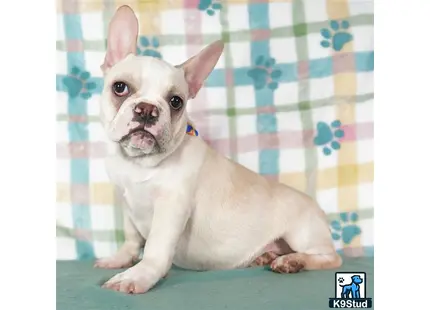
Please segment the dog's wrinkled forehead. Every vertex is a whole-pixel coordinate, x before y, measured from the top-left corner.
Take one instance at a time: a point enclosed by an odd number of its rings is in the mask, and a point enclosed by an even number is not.
[[[114,83],[119,81],[124,82],[128,85],[133,88],[134,92],[139,93],[143,96],[159,96],[162,94],[167,92],[173,88],[184,97],[188,97],[188,85],[184,75],[184,71],[164,61],[157,58],[145,56],[136,56],[130,53],[124,60],[119,63],[109,71],[105,79],[108,87]]]

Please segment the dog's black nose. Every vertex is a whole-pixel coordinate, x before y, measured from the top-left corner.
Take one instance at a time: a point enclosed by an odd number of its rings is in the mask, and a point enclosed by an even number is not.
[[[151,104],[144,102],[137,104],[134,109],[135,116],[135,120],[138,121],[146,123],[153,123],[158,119],[159,115],[159,111],[157,107]]]

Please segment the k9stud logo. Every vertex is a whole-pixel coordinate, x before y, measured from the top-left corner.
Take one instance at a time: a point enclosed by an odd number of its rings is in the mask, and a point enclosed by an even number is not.
[[[329,298],[329,308],[372,308],[372,299],[366,297],[366,273],[362,272],[337,272],[335,275],[335,298]]]

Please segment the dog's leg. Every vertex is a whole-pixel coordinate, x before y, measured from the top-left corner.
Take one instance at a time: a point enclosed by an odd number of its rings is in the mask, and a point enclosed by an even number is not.
[[[132,222],[127,212],[124,212],[124,224],[125,242],[120,248],[117,253],[110,257],[97,260],[94,266],[98,268],[114,269],[127,268],[133,265],[133,263],[137,262],[141,249],[145,241]]]
[[[256,258],[250,263],[249,267],[262,266],[266,266],[271,264],[274,260],[280,256],[288,254],[293,252],[292,250],[286,242],[282,239],[277,239],[266,246],[263,250],[261,255]]]
[[[160,279],[166,275],[172,264],[176,246],[188,220],[190,212],[188,200],[170,196],[159,198],[155,201],[154,208],[154,212],[151,227],[145,246],[142,260],[137,264],[123,272],[116,275],[106,282],[102,287],[131,294],[145,293],[157,283]]]
[[[343,294],[342,297],[343,298],[349,298],[350,292],[348,289],[346,289]]]
[[[330,254],[313,254],[295,253],[291,253],[293,254],[284,255],[277,258],[271,263],[271,269],[276,272],[281,273],[294,273],[298,272],[303,269],[308,270],[330,269],[337,268],[341,265],[341,259],[336,253]]]
[[[360,292],[359,287],[356,287],[354,291],[353,290],[354,296],[354,298],[360,298]]]
[[[308,228],[304,229],[303,225],[298,225],[288,232],[283,238],[296,253],[287,254],[276,258],[271,264],[271,269],[276,272],[281,273],[296,273],[303,269],[306,270],[332,269],[340,267],[342,263],[341,257],[336,252],[331,237],[330,231],[323,216],[311,215],[306,219],[309,223]]]

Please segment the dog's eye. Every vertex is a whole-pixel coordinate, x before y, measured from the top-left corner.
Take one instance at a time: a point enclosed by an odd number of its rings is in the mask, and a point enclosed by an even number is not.
[[[127,85],[123,82],[115,82],[113,85],[113,90],[115,94],[116,95],[121,97],[124,96],[128,95],[129,91],[129,89]]]
[[[174,110],[178,110],[183,106],[183,102],[181,98],[177,96],[173,96],[170,100],[170,105]]]

